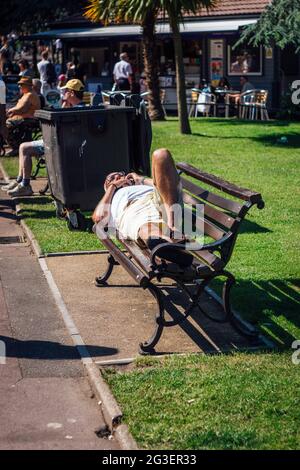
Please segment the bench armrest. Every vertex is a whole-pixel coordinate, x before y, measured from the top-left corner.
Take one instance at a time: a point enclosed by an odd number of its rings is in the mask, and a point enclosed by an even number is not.
[[[229,232],[220,239],[214,242],[202,245],[196,242],[188,242],[186,246],[180,243],[172,243],[168,242],[162,243],[156,246],[151,252],[151,263],[156,264],[155,260],[156,256],[160,256],[158,252],[167,247],[168,249],[175,250],[179,249],[184,251],[185,250],[190,252],[211,251],[216,250],[232,236],[232,232]]]
[[[252,191],[248,189],[239,187],[233,184],[214,175],[206,173],[200,170],[189,164],[182,162],[175,165],[180,171],[184,173],[208,184],[231,195],[239,198],[243,200],[251,202],[251,204],[257,204],[258,208],[260,209],[264,207],[264,203],[262,197],[260,193]]]

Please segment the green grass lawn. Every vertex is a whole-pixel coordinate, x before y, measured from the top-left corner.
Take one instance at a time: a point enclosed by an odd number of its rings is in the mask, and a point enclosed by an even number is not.
[[[140,360],[133,370],[125,374],[109,370],[104,374],[122,408],[125,421],[141,448],[154,449],[300,449],[300,432],[299,428],[300,410],[299,388],[300,384],[299,366],[293,365],[290,354],[245,354],[213,356],[171,356],[161,361],[150,358]]]

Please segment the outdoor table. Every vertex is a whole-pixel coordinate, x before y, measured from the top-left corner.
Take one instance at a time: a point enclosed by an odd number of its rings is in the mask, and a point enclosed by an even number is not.
[[[225,95],[225,117],[228,118],[229,116],[230,94],[231,95],[236,94],[234,95],[239,95],[241,94],[240,90],[219,89],[216,89],[214,92],[215,94],[220,95]]]

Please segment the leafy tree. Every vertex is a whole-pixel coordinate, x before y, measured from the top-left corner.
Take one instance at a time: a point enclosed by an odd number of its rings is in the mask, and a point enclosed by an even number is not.
[[[274,46],[274,44],[282,49],[288,45],[294,45],[297,51],[300,51],[300,0],[273,0],[267,7],[256,24],[250,25],[245,28],[237,45],[246,42],[254,45],[258,45],[262,44],[268,47]]]
[[[176,67],[177,95],[178,111],[181,133],[187,134],[191,133],[188,116],[186,98],[184,69],[182,53],[182,44],[180,32],[180,24],[183,20],[183,13],[188,12],[195,15],[201,7],[212,8],[217,2],[217,0],[89,0],[89,5],[86,15],[91,19],[95,21],[103,20],[112,21],[116,12],[118,21],[123,20],[141,24],[143,31],[143,40],[145,67],[145,71],[149,88],[153,97],[158,93],[158,78],[154,75],[158,73],[158,66],[151,61],[151,52],[155,51],[154,46],[154,25],[160,11],[167,15],[170,23],[173,36]],[[151,65],[153,69],[151,72]]]

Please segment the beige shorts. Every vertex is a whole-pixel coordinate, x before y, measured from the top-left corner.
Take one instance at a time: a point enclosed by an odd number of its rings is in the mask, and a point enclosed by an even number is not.
[[[154,223],[159,224],[163,234],[163,232],[168,230],[167,219],[160,194],[154,186],[154,191],[145,195],[145,196],[131,203],[124,211],[117,225],[117,228],[123,237],[131,240],[138,241],[139,239],[139,231],[142,225],[149,223]],[[178,190],[179,194],[179,203],[182,207],[182,191],[180,187]]]

